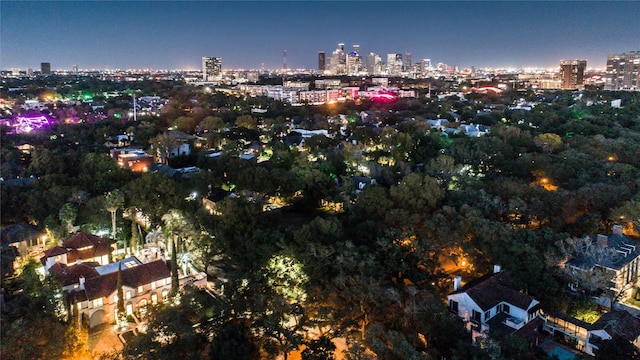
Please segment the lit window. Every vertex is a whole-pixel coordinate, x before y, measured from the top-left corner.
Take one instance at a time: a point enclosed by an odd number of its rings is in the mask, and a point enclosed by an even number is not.
[[[169,291],[166,290],[162,291],[162,298],[165,303],[168,299],[167,294],[168,296],[168,292]]]
[[[154,290],[156,289],[156,283],[155,281],[151,283],[151,289]]]
[[[80,310],[82,309],[82,303],[77,303],[77,307],[79,311]]]
[[[139,286],[138,289],[138,293],[142,293],[143,291],[143,286]]]
[[[153,305],[157,304],[158,300],[157,293],[156,295],[155,293],[151,295],[151,301]]]
[[[125,295],[125,299],[128,300],[131,298],[131,291],[127,291]]]
[[[102,298],[98,298],[98,299],[93,300],[93,306],[95,307],[99,307],[103,306],[103,300]]]
[[[114,302],[117,302],[118,300],[118,295],[116,295],[118,294],[114,295]]]

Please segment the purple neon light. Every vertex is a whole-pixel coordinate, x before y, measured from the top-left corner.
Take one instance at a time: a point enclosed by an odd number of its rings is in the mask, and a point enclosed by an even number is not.
[[[13,125],[16,133],[28,133],[34,130],[36,130],[49,127],[53,122],[51,118],[46,115],[42,114],[36,115],[29,115],[17,116],[15,121]]]

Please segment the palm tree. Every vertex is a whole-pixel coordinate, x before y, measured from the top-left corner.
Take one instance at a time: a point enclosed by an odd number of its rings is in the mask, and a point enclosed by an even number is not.
[[[166,248],[165,244],[166,238],[165,240],[165,236],[160,227],[156,227],[156,228],[148,233],[145,239],[145,243],[152,243],[156,244],[158,248],[162,249]]]
[[[116,189],[106,194],[105,195],[105,209],[111,213],[112,227],[112,237],[115,242],[116,239],[116,213],[119,208],[123,206],[124,202],[124,194],[118,189]],[[109,246],[109,261],[111,261],[111,250],[111,246]],[[117,241],[116,243],[116,251],[117,249]]]

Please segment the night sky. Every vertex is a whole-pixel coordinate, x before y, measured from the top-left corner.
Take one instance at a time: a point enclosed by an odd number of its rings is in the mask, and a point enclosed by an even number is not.
[[[640,50],[640,2],[594,2],[584,1],[562,2],[425,2],[389,2],[357,1],[353,2],[301,1],[222,2],[216,1],[192,2],[181,1],[97,2],[15,2],[2,0],[0,28],[0,68],[39,69],[41,62],[50,62],[53,69],[71,69],[75,63],[81,69],[149,68],[154,69],[200,69],[202,56],[221,56],[224,68],[283,68],[283,49],[287,50],[287,68],[317,68],[317,51],[325,51],[328,57],[340,42],[350,51],[353,44],[360,44],[362,56],[374,51],[386,61],[386,54],[411,52],[414,63],[424,58],[462,67],[557,67],[560,59],[588,59],[588,67],[604,67],[608,54]]]

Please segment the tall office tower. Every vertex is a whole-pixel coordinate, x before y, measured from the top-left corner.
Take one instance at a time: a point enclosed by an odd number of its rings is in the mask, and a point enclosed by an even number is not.
[[[78,73],[78,65],[73,65],[73,73],[76,74]]]
[[[423,76],[427,74],[428,72],[432,70],[432,66],[431,61],[430,59],[422,59],[420,63],[420,71]]]
[[[51,64],[47,62],[42,62],[41,65],[41,73],[44,74],[50,74],[51,72]]]
[[[409,52],[405,52],[405,60],[404,71],[411,71],[412,63],[412,54]]]
[[[398,75],[402,72],[403,64],[402,58],[402,54],[387,54],[387,73],[390,75]]]
[[[608,56],[607,63],[605,85],[605,89],[610,90],[627,90],[640,91],[640,51],[632,51],[628,53],[618,54],[612,54]]]
[[[27,68],[26,75],[28,76],[32,76],[33,74],[33,69],[31,68]]]
[[[330,69],[333,74],[346,74],[346,59],[344,51],[344,43],[339,43],[337,48],[332,54],[330,63],[331,67]]]
[[[586,60],[561,60],[560,65],[560,71],[559,75],[561,83],[561,88],[569,90],[583,88],[584,84],[584,72],[586,68]]]
[[[320,70],[324,71],[326,68],[326,60],[325,53],[324,51],[320,51],[319,53],[318,51],[318,70]]]
[[[382,72],[381,65],[381,57],[375,53],[371,53],[367,55],[365,63],[366,70],[368,74],[378,74]]]
[[[208,81],[219,80],[221,77],[221,68],[222,64],[221,57],[202,57],[203,81]]]
[[[359,53],[360,49],[360,45],[353,45],[354,50],[350,53],[346,55],[346,68],[347,74],[356,74],[362,71],[362,59]]]

